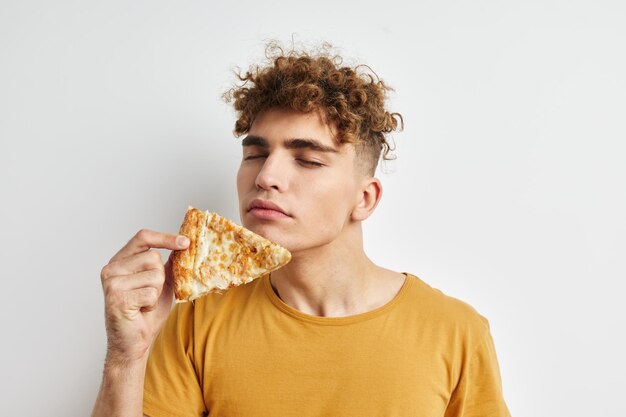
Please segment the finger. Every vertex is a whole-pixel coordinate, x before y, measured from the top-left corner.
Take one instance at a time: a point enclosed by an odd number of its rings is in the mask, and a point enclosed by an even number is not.
[[[174,252],[171,252],[168,257],[168,259],[164,265],[164,270],[166,277],[167,280],[171,280],[173,276],[173,269],[172,264],[173,260]]]
[[[153,310],[157,303],[159,298],[158,291],[152,287],[143,287],[145,288],[140,288],[127,292],[124,301],[124,310],[130,311],[147,310]]]
[[[161,255],[157,250],[149,250],[119,260],[113,261],[105,266],[102,271],[101,276],[102,280],[121,275],[130,275],[135,273],[154,269],[163,270],[164,268]]]
[[[147,250],[151,248],[157,248],[175,250],[181,250],[187,248],[189,244],[189,239],[183,235],[161,233],[147,229],[141,229],[110,261],[116,261]]]
[[[127,276],[118,276],[111,278],[104,282],[103,287],[105,297],[109,303],[114,304],[119,300],[125,297],[125,293],[141,288],[153,287],[160,295],[164,282],[164,274],[160,271],[154,270],[150,270]]]
[[[174,283],[167,279],[161,289],[161,294],[160,292],[159,298],[167,298],[171,299],[174,295]]]
[[[164,265],[165,282],[164,283],[162,292],[166,296],[172,297],[174,293],[174,280],[173,275],[172,260],[174,252],[171,252],[166,263]]]

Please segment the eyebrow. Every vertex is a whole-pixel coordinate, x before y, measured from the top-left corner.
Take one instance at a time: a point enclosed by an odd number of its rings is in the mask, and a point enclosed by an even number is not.
[[[292,138],[284,141],[284,146],[289,149],[309,149],[314,151],[323,152],[336,153],[339,151],[333,147],[324,144],[315,139],[305,138]],[[263,148],[269,148],[269,144],[267,140],[261,136],[249,135],[242,140],[242,147],[253,146],[257,146]]]

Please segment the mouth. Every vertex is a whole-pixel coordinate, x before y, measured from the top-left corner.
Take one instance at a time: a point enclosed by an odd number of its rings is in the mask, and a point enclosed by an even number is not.
[[[255,199],[248,205],[247,212],[255,217],[263,219],[274,219],[286,217],[291,217],[281,207],[274,203],[268,200]]]

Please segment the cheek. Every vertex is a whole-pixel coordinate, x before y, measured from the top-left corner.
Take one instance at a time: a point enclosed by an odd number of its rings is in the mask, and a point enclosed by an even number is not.
[[[311,202],[311,213],[313,218],[310,224],[311,227],[317,227],[322,231],[326,233],[337,233],[344,225],[354,205],[353,196],[355,191],[351,184],[334,180],[330,180],[326,186],[317,187],[309,190],[310,194],[313,199]]]
[[[250,186],[250,181],[254,182],[254,178],[251,181],[252,173],[250,169],[242,166],[241,165],[237,173],[236,182],[237,190],[240,197],[243,193],[247,192]]]
[[[243,216],[242,208],[242,204],[244,204],[244,197],[248,191],[247,180],[247,176],[245,170],[240,167],[237,173],[236,180],[236,189],[240,207],[240,216]]]
[[[242,172],[241,167],[240,167],[237,172],[236,179],[236,186],[238,194],[240,195],[242,187],[241,188],[242,178]]]

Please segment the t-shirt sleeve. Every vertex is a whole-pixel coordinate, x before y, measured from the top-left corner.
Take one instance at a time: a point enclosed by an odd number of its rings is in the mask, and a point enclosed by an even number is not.
[[[183,303],[175,306],[154,342],[148,361],[144,386],[144,414],[151,417],[200,416],[207,415],[201,387],[194,362],[194,347],[193,338],[194,326],[193,303]]]
[[[501,377],[493,340],[487,322],[487,328],[468,362],[462,368],[460,379],[452,395],[445,413],[445,417],[510,417],[510,413],[503,397]]]

